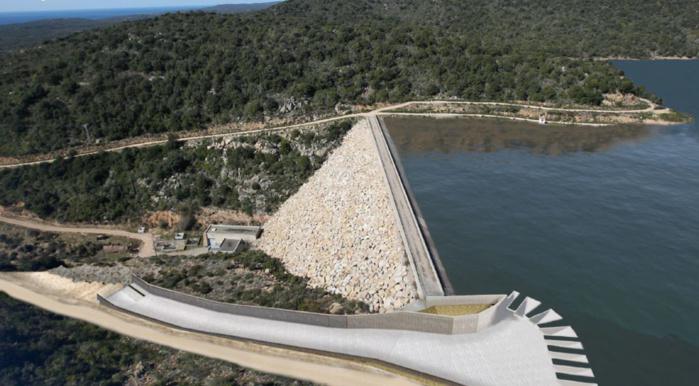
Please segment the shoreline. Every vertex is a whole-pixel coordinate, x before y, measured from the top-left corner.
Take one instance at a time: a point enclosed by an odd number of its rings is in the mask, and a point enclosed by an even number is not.
[[[656,56],[658,57],[644,58],[620,57],[596,57],[592,60],[601,61],[686,61],[699,60],[699,57],[690,57],[668,56]]]
[[[654,110],[655,104],[647,100],[643,99],[649,106],[648,108],[624,109],[611,109],[602,107],[582,106],[576,106],[568,108],[542,104],[513,102],[445,100],[409,101],[377,108],[371,111],[359,112],[323,118],[319,120],[282,126],[276,126],[245,131],[217,132],[211,133],[208,129],[197,132],[186,131],[177,133],[169,133],[176,136],[185,135],[175,140],[182,143],[221,138],[270,133],[314,126],[347,119],[360,119],[375,115],[382,115],[400,113],[406,113],[399,111],[410,106],[423,104],[431,106],[444,105],[460,105],[526,108],[550,112],[604,114],[610,114],[615,115],[649,113],[658,114],[664,112],[669,113],[675,111],[668,109],[658,111]],[[117,152],[131,148],[142,148],[166,144],[168,140],[164,135],[156,136],[137,137],[130,139],[125,145],[123,141],[117,141],[113,144],[97,145],[87,145],[81,147],[40,154],[13,156],[0,156],[0,170],[19,167],[51,163],[61,158],[80,157],[99,154],[106,152]],[[461,114],[446,112],[447,113],[432,112],[424,113],[416,112],[415,115],[440,116],[453,116]],[[565,124],[586,126],[593,125],[609,125],[605,123],[584,122],[559,122]],[[681,124],[685,122],[657,121],[638,124],[667,125]],[[511,118],[505,115],[479,114],[483,118]],[[536,119],[518,117],[533,123],[539,123]]]

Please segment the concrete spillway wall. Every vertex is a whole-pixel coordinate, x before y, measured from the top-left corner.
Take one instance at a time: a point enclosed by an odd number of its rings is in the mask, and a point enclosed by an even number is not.
[[[382,134],[387,146],[398,176],[402,184],[414,217],[418,225],[418,230],[421,234],[430,259],[438,278],[440,284],[445,295],[454,295],[454,289],[434,242],[429,231],[427,224],[421,211],[416,198],[410,186],[396,146],[392,139],[383,119],[378,119]]]
[[[503,299],[504,295],[486,295],[441,297],[427,300],[423,306],[454,304],[492,304],[493,306],[479,313],[456,316],[449,316],[409,311],[401,311],[383,314],[341,315],[324,314],[265,307],[234,304],[214,301],[162,288],[148,283],[138,277],[133,276],[131,286],[126,288],[141,296],[153,295],[209,310],[233,315],[255,317],[265,319],[327,327],[354,329],[384,329],[416,331],[443,334],[460,334],[477,332],[486,328],[493,323],[497,303]],[[100,296],[99,300],[102,304],[114,306],[108,299]]]
[[[133,283],[106,297],[98,297],[101,303],[114,309],[186,330],[333,353],[373,359],[462,384],[479,385],[583,385],[555,379],[557,373],[590,378],[594,375],[589,367],[552,364],[553,359],[572,361],[581,365],[588,363],[580,342],[570,340],[577,337],[570,326],[543,327],[561,318],[554,311],[548,310],[533,316],[527,316],[540,304],[535,300],[526,297],[515,310],[510,307],[519,294],[514,293],[509,296],[439,297],[426,299],[427,304],[441,305],[471,301],[483,302],[488,299],[499,299],[495,305],[477,315],[464,315],[453,317],[406,311],[386,314],[366,315],[325,315],[252,306],[228,305],[166,290],[135,279]],[[551,352],[546,345],[576,350],[576,353]]]
[[[417,278],[420,297],[423,299],[430,296],[440,296],[453,293],[452,288],[427,229],[426,223],[420,213],[415,199],[410,189],[403,171],[396,151],[392,146],[390,136],[379,119],[375,116],[368,116],[368,121],[384,173],[385,179],[391,194],[391,201],[409,260]]]

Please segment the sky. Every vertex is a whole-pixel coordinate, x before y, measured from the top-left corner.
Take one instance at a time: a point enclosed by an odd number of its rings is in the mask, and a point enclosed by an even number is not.
[[[227,4],[242,3],[255,3],[264,2],[270,0],[0,0],[0,12],[22,12],[43,11],[97,9],[128,8],[137,8],[179,6],[190,6]]]

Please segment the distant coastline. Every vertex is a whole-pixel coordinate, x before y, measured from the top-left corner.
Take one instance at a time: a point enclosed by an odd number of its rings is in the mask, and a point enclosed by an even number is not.
[[[180,11],[188,11],[203,8],[195,6],[184,6],[180,7],[160,7],[138,8],[104,9],[76,10],[45,11],[23,12],[0,12],[0,25],[4,25],[24,23],[38,20],[76,18],[94,20],[107,19],[115,17],[135,15],[154,15]]]
[[[227,14],[249,12],[261,10],[272,6],[279,3],[279,1],[268,1],[270,2],[223,4],[212,6],[200,5],[156,7],[118,8],[96,9],[70,10],[44,11],[18,12],[0,12],[0,26],[51,20],[79,19],[86,20],[119,20],[134,16],[135,17],[155,16],[169,13],[199,11]]]

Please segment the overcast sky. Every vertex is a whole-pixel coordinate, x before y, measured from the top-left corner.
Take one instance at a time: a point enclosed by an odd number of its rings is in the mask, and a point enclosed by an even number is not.
[[[233,4],[236,3],[257,3],[271,0],[0,0],[0,12],[48,11],[63,10],[88,9],[134,8],[175,6]]]

